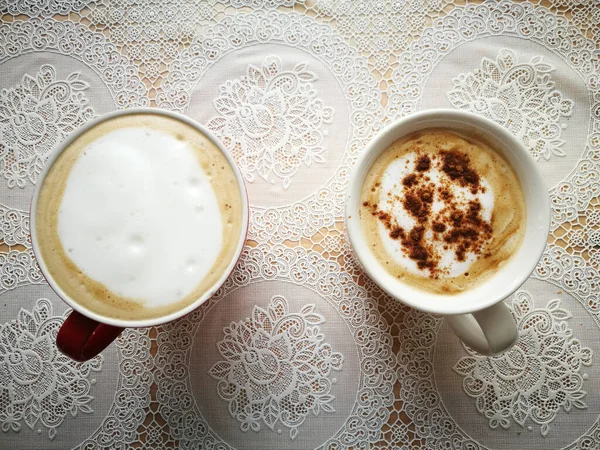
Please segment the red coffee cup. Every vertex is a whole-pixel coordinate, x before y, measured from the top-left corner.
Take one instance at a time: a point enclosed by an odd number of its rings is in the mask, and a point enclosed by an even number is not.
[[[148,327],[172,321],[196,309],[216,292],[229,276],[241,254],[247,234],[249,215],[248,199],[242,175],[230,154],[208,129],[186,116],[173,112],[152,108],[132,108],[107,114],[93,120],[76,130],[53,150],[38,180],[32,200],[30,212],[30,225],[33,250],[42,273],[51,287],[73,310],[61,327],[57,336],[57,347],[64,354],[77,361],[85,361],[91,359],[107,347],[126,327]],[[40,191],[48,172],[63,150],[67,148],[82,134],[105,121],[132,114],[153,114],[165,116],[182,122],[194,128],[215,144],[229,163],[236,177],[242,202],[242,223],[234,255],[219,279],[197,299],[178,310],[157,318],[134,320],[127,320],[103,316],[87,308],[65,292],[53,277],[41,254],[37,232],[36,213]]]

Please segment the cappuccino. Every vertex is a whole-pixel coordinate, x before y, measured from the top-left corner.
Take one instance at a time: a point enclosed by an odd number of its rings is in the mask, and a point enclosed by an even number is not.
[[[243,224],[243,202],[235,172],[219,148],[199,130],[175,118],[151,113],[136,113],[106,120],[84,132],[61,152],[44,179],[37,199],[36,230],[41,257],[53,279],[68,296],[88,309],[102,316],[124,320],[135,320],[159,318],[186,307],[212,288],[223,275],[235,256]]]
[[[442,294],[454,294],[470,288],[488,278],[514,254],[520,246],[526,229],[526,213],[524,196],[518,178],[506,160],[483,141],[445,129],[427,129],[407,136],[394,143],[378,157],[368,172],[361,191],[360,222],[366,240],[373,254],[388,272],[401,280],[426,291]]]

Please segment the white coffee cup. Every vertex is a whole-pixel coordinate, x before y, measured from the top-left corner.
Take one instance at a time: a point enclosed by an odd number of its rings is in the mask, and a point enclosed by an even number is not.
[[[369,143],[354,167],[347,190],[346,203],[346,223],[351,244],[358,259],[366,272],[383,290],[396,299],[412,307],[423,311],[444,315],[456,335],[469,347],[484,355],[500,354],[510,348],[518,339],[518,331],[510,311],[503,301],[521,286],[534,270],[544,250],[549,230],[550,218],[550,205],[547,188],[535,161],[517,138],[504,128],[490,120],[475,114],[459,110],[440,109],[419,112],[400,119],[385,128]],[[446,296],[421,290],[405,283],[390,274],[378,261],[366,242],[359,218],[361,192],[367,173],[379,155],[398,139],[411,133],[428,128],[445,128],[481,138],[505,158],[513,168],[521,184],[526,204],[526,230],[521,247],[494,275],[477,285],[463,292]]]

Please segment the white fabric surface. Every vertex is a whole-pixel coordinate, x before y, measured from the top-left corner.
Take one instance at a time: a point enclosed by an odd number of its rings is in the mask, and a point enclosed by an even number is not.
[[[599,303],[600,265],[600,6],[596,0],[491,1],[457,6],[447,0],[76,0],[64,1],[0,0],[0,449],[130,448],[295,449],[315,448],[538,449],[600,449]],[[67,309],[42,278],[33,256],[29,234],[29,202],[39,173],[51,148],[77,126],[114,109],[149,105],[179,111],[208,126],[233,154],[247,181],[251,210],[249,241],[233,274],[218,293],[192,314],[158,328],[129,330],[95,360],[78,365],[57,354],[54,337]],[[516,347],[503,356],[486,359],[463,347],[441,318],[413,310],[387,297],[360,271],[343,231],[344,192],[353,163],[368,142],[386,123],[412,112],[437,107],[468,109],[507,126],[535,156],[548,183],[553,212],[549,243],[534,275],[508,301],[522,334]]]

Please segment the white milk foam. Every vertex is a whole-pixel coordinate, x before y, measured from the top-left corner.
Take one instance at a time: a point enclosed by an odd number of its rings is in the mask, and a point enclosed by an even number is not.
[[[408,153],[390,163],[386,169],[381,179],[380,201],[377,209],[389,213],[406,232],[410,232],[417,222],[404,207],[401,201],[394,201],[390,205],[387,200],[397,195],[400,199],[404,198],[405,189],[401,181],[405,176],[415,172],[415,153]],[[429,228],[423,238],[432,245],[441,256],[438,266],[443,274],[440,278],[451,278],[464,274],[478,258],[474,253],[467,253],[465,261],[460,262],[456,260],[453,248],[444,251],[442,242],[432,241],[433,233]],[[494,204],[494,194],[490,185],[485,178],[481,177],[479,182],[485,189],[485,193],[472,194],[469,188],[451,184],[450,187],[457,203],[461,209],[467,210],[469,201],[477,199],[481,202],[481,218],[487,222],[491,220]],[[403,252],[401,242],[390,237],[389,231],[380,221],[378,227],[380,237],[384,247],[396,263],[412,274],[422,276],[429,273],[428,269],[423,270],[419,269],[415,261],[411,259]],[[427,175],[436,188],[442,185],[440,178],[447,177],[433,164],[428,171]],[[445,207],[445,202],[436,196],[431,208],[432,213],[436,213]],[[391,197],[387,194],[391,193]]]
[[[118,129],[99,138],[86,147],[74,165],[69,175],[59,211],[58,231],[65,252],[86,275],[121,296],[141,301],[147,307],[164,306],[181,300],[196,287],[212,267],[222,247],[222,219],[215,193],[192,148],[187,144],[164,132],[139,127]]]

